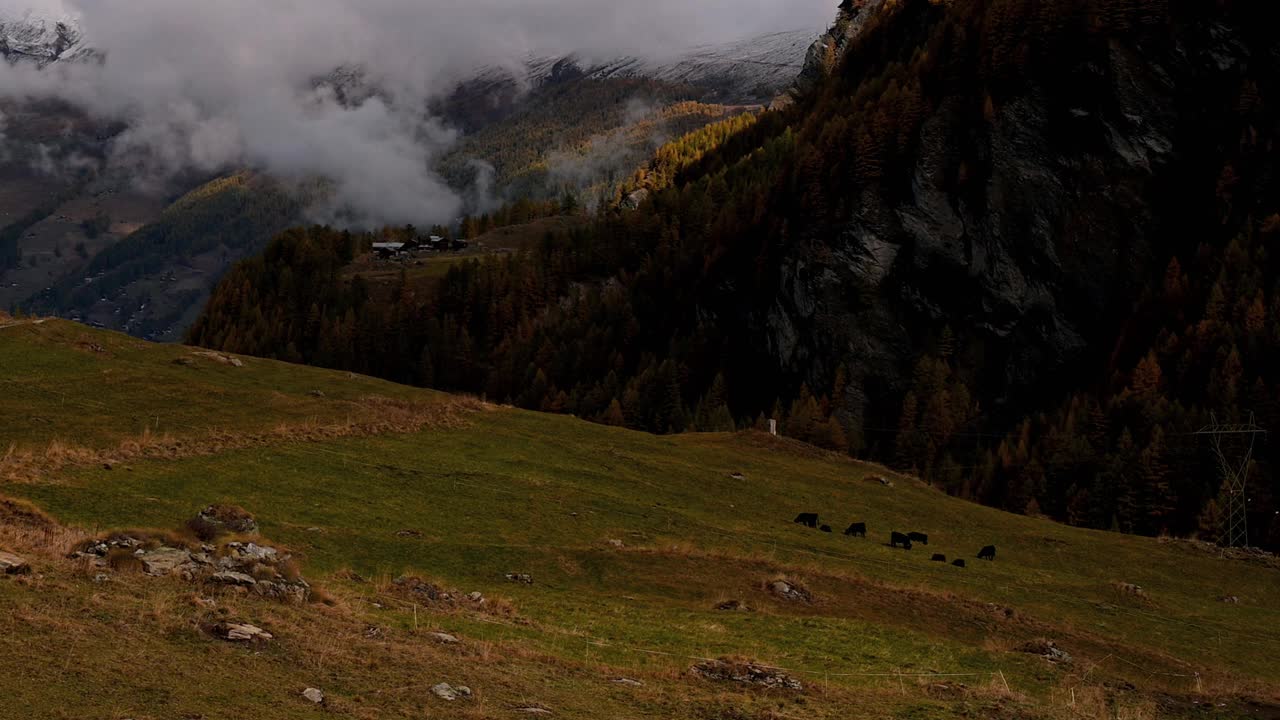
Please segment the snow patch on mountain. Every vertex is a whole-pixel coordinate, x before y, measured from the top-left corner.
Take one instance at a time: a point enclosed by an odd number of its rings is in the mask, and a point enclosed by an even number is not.
[[[68,16],[52,19],[28,10],[19,14],[0,10],[0,57],[9,62],[28,61],[43,65],[62,60],[79,59],[91,53],[83,44],[83,34],[75,18]]]
[[[700,46],[667,58],[623,57],[605,60],[586,58],[578,55],[558,56],[533,56],[526,62],[525,77],[518,79],[510,69],[490,67],[479,70],[470,82],[491,83],[515,82],[536,86],[583,77],[595,79],[644,78],[695,86],[710,91],[707,100],[715,99],[727,104],[761,102],[792,83],[803,68],[808,50],[822,33],[818,30],[794,30],[773,33],[718,45]]]

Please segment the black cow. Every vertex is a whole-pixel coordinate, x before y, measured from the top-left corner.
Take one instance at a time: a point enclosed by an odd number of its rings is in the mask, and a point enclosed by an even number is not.
[[[996,554],[996,549],[994,545],[987,545],[978,553],[978,559],[984,559],[993,562]]]
[[[798,524],[802,524],[811,528],[816,528],[818,524],[818,513],[800,513],[793,522]]]
[[[856,522],[858,523],[853,523],[844,531],[844,535],[849,536],[860,536],[865,538],[867,530],[865,522]]]
[[[962,559],[957,559],[952,562],[952,565],[959,568],[965,568],[966,564],[965,560],[961,558]]]
[[[820,527],[820,532],[830,533],[832,532],[832,528],[828,525],[825,524]]]
[[[891,532],[891,547],[897,547],[900,545],[903,549],[910,550],[912,547],[911,539],[906,535],[898,532]]]
[[[946,562],[946,556],[943,554],[934,554],[931,559],[931,561],[940,562]]]
[[[911,532],[907,534],[911,541],[915,542],[919,542],[925,545],[928,545],[928,537],[926,534],[915,532]]]

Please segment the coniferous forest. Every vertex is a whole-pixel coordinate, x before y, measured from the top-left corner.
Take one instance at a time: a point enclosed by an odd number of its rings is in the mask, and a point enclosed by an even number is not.
[[[958,496],[1097,529],[1216,538],[1222,527],[1221,477],[1205,440],[1192,434],[1215,416],[1280,431],[1280,222],[1276,143],[1280,136],[1280,71],[1263,2],[1170,0],[906,0],[880,8],[850,45],[836,71],[786,108],[714,124],[669,144],[619,194],[649,191],[638,209],[608,204],[585,227],[547,236],[526,252],[459,263],[435,284],[400,283],[389,301],[343,271],[373,237],[317,227],[289,230],[225,277],[189,339],[206,347],[340,368],[659,433],[732,430],[779,418],[783,434],[915,472]],[[1251,470],[1250,542],[1280,548],[1280,476],[1265,442]]]

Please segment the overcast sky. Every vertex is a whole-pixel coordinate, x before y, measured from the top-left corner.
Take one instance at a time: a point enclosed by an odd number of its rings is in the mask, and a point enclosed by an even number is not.
[[[825,28],[835,16],[835,0],[417,0],[24,0],[37,16],[76,18],[90,46],[107,53],[103,66],[63,66],[55,72],[0,66],[0,95],[57,94],[101,114],[127,120],[132,128],[117,144],[118,161],[136,164],[139,175],[161,177],[185,166],[212,170],[237,163],[263,167],[283,176],[327,175],[337,182],[344,201],[370,211],[377,205],[380,220],[392,222],[446,219],[457,210],[457,199],[426,168],[452,140],[451,132],[422,115],[423,100],[480,65],[515,66],[528,55],[577,52],[598,57],[667,55],[692,46],[737,40],[770,31]],[[341,108],[330,96],[310,90],[310,80],[340,66],[358,66],[397,100],[392,106],[375,100],[356,108]]]

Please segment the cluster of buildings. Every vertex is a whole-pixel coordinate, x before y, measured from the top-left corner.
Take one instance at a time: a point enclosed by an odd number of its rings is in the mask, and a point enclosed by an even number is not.
[[[460,251],[468,248],[468,241],[464,239],[451,239],[436,235],[431,235],[424,238],[419,238],[405,242],[375,242],[372,246],[373,251],[380,259],[388,259],[412,257],[422,252],[435,252]]]

